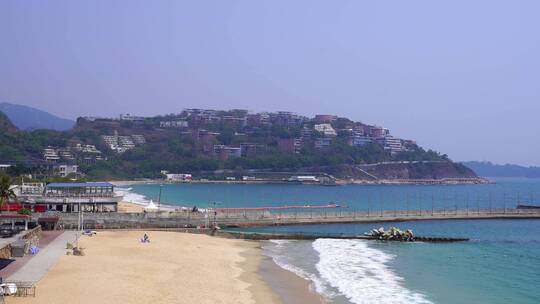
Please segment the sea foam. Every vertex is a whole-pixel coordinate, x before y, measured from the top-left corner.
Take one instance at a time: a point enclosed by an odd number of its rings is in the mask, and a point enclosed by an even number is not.
[[[395,257],[382,251],[369,247],[368,241],[358,240],[317,239],[312,246],[319,254],[319,262],[315,265],[322,279],[335,288],[351,302],[359,304],[370,303],[431,303],[423,294],[410,290],[403,286],[403,279],[393,272],[387,264]]]
[[[327,288],[327,286],[323,280],[315,274],[296,265],[295,265],[300,257],[295,256],[294,253],[301,253],[297,251],[293,253],[290,250],[295,241],[287,240],[271,240],[270,242],[275,246],[265,248],[274,262],[276,264],[280,267],[293,273],[302,278],[311,282],[310,287],[312,290],[326,298],[331,298],[335,296],[335,294]]]
[[[132,203],[146,206],[149,202],[149,201],[144,195],[132,192],[132,188],[126,188],[116,187],[115,190],[115,194],[119,196],[123,196],[123,200],[127,202],[131,202]]]

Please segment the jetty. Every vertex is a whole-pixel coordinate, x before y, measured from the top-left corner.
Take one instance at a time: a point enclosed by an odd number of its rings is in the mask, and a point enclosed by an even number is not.
[[[231,238],[253,240],[313,240],[322,238],[327,239],[350,239],[373,240],[380,240],[379,238],[373,236],[361,235],[343,234],[321,233],[262,233],[256,232],[234,231],[226,230],[224,231],[219,231],[217,235]],[[417,236],[413,237],[415,242],[428,242],[441,243],[460,242],[469,241],[468,238],[437,237],[436,237]],[[383,241],[405,242],[400,240],[381,240]]]

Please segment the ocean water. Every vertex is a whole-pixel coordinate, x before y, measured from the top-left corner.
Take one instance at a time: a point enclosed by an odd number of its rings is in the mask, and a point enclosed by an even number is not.
[[[263,251],[280,266],[310,281],[311,288],[325,297],[328,303],[346,304],[351,303],[540,303],[540,220],[477,220],[429,221],[369,224],[345,224],[263,227],[249,230],[269,232],[363,233],[373,228],[395,226],[404,229],[412,229],[418,235],[467,237],[472,240],[468,242],[445,244],[417,243],[397,243],[376,241],[319,239],[315,241],[268,241],[263,244]],[[451,208],[514,208],[517,202],[540,203],[540,180],[522,179],[505,179],[491,185],[447,186],[352,186],[334,187],[291,185],[212,185],[194,184],[164,185],[162,193],[162,203],[175,206],[209,206],[217,200],[223,207],[270,206],[290,204],[310,204],[334,202],[345,204],[352,210],[375,210]],[[133,185],[131,189],[121,189],[128,200],[142,203],[150,199],[156,199],[159,192],[159,185]]]
[[[325,296],[329,303],[540,303],[540,220],[484,220],[472,221],[451,221],[400,222],[391,224],[402,229],[413,229],[417,235],[442,236],[462,236],[472,238],[469,242],[443,244],[421,243],[400,243],[358,240],[319,239],[315,241],[271,241],[264,244],[264,252],[279,265],[311,281],[312,288]],[[251,231],[276,232],[361,233],[380,226],[390,227],[388,224],[333,224],[325,225],[257,228]]]
[[[429,210],[433,208],[444,208],[448,209],[463,208],[514,208],[517,202],[540,203],[540,180],[530,179],[507,179],[499,180],[496,184],[480,185],[438,185],[434,186],[370,185],[353,185],[332,187],[315,185],[249,184],[163,184],[161,203],[176,206],[191,206],[196,205],[200,207],[212,206],[213,202],[218,202],[221,207],[250,207],[271,206],[293,204],[301,205],[308,204],[325,204],[331,202],[347,205],[349,210],[395,210],[418,209]],[[153,184],[136,184],[128,188],[126,200],[137,202],[146,202],[150,199],[157,200],[159,195],[159,185]]]

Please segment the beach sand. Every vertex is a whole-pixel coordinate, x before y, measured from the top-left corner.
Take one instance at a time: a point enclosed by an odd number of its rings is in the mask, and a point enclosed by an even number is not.
[[[127,213],[139,213],[144,211],[144,206],[142,205],[129,202],[125,201],[120,201],[118,204],[118,212]]]
[[[310,304],[325,304],[325,299],[317,293],[311,289],[309,281],[304,279],[289,271],[282,268],[273,262],[271,258],[264,256],[259,266],[259,272],[266,283],[270,286],[273,291],[277,293],[280,299],[283,304],[309,303]]]
[[[189,234],[174,232],[147,232],[152,242],[145,244],[138,242],[144,232],[136,231],[120,231],[118,232],[98,232],[97,236],[81,238],[80,244],[85,250],[86,255],[82,257],[72,256],[63,256],[37,284],[36,298],[7,298],[5,303],[46,303],[51,304],[74,303],[98,303],[102,304],[123,303],[224,303],[281,303],[280,299],[263,280],[258,271],[262,257],[257,242],[217,238],[205,235]]]

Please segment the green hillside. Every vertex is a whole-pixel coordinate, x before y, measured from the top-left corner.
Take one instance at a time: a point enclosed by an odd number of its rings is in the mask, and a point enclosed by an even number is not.
[[[452,163],[446,156],[430,150],[425,150],[409,140],[396,139],[386,133],[383,138],[372,136],[374,132],[389,132],[382,128],[336,117],[324,122],[290,113],[262,113],[250,114],[242,110],[222,111],[198,110],[193,112],[185,111],[180,114],[145,118],[127,117],[120,119],[79,118],[73,129],[63,132],[48,130],[21,131],[14,128],[5,116],[1,116],[0,123],[5,130],[0,137],[0,160],[34,161],[49,162],[44,160],[44,149],[50,149],[59,157],[53,163],[78,164],[83,173],[95,178],[153,178],[161,176],[160,171],[200,173],[212,175],[214,170],[230,170],[240,173],[247,170],[287,171],[291,172],[309,170],[327,171],[338,176],[348,176],[346,166],[385,162],[412,161],[431,161],[447,163],[448,176],[439,174],[435,176],[448,177],[476,176],[463,165]],[[415,177],[434,176],[428,167],[419,171],[415,169]]]
[[[68,130],[72,128],[75,122],[71,120],[58,117],[47,112],[31,107],[22,105],[7,103],[0,103],[0,111],[7,115],[13,124],[22,130],[48,129],[55,130]]]

